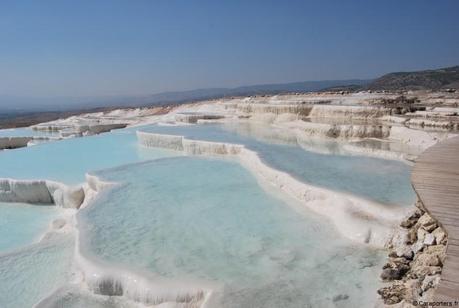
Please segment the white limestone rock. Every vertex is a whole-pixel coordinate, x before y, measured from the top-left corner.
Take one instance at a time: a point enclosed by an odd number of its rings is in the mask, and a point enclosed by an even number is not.
[[[432,232],[433,230],[437,228],[437,224],[435,220],[427,213],[424,213],[419,219],[417,223],[418,226],[420,226],[428,232]],[[418,237],[419,239],[419,235],[418,233]]]
[[[20,180],[4,179],[0,179],[0,201],[5,202],[22,202],[26,203],[47,204],[52,204],[53,200],[52,196],[49,191],[46,181],[42,180]]]
[[[444,231],[441,227],[437,227],[432,233],[435,238],[437,244],[442,244],[445,239],[446,239],[446,235]]]
[[[437,285],[439,285],[438,284],[440,280],[440,275],[429,275],[425,277],[422,283],[421,288],[422,291],[425,292],[430,289]]]
[[[83,188],[81,186],[71,187],[66,186],[61,184],[52,183],[50,186],[50,190],[52,191],[53,200],[55,205],[65,208],[73,208],[78,209],[83,202],[85,196]]]
[[[435,236],[433,234],[429,233],[425,235],[424,242],[423,240],[424,245],[431,246],[429,245],[434,245],[435,243]]]
[[[175,150],[180,151],[184,151],[183,144],[183,136],[170,135],[150,133],[138,131],[136,133],[140,144],[144,146],[151,147],[157,147]]]
[[[55,204],[55,205],[67,208],[79,208],[84,199],[84,192],[81,186],[69,187],[63,184],[51,181],[41,180],[22,180],[0,179],[0,201],[5,202],[19,202],[37,204]]]
[[[417,236],[418,242],[422,242],[423,243],[425,238],[428,233],[427,231],[422,228],[419,228],[417,231]]]

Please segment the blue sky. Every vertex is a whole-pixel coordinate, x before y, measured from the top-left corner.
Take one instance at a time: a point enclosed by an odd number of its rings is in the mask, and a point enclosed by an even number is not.
[[[214,87],[230,87],[253,84],[314,80],[358,78],[371,78],[387,72],[441,67],[459,64],[459,0],[350,1],[236,1],[176,1],[172,0],[130,1],[46,1],[8,1],[0,0],[0,95],[39,96],[77,96],[140,95],[164,91]]]

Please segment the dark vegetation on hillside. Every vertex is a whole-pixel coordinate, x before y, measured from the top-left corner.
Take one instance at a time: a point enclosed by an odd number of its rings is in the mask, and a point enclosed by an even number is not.
[[[370,83],[366,88],[370,90],[388,90],[392,91],[415,90],[429,90],[452,89],[459,89],[459,66],[452,67],[439,69],[410,72],[397,72],[384,75]]]

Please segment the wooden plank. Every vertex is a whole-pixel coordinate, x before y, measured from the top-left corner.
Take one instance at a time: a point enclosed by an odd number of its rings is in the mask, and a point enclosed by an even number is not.
[[[416,161],[411,178],[412,184],[420,199],[427,211],[438,220],[448,234],[448,240],[447,255],[442,273],[441,280],[435,294],[435,300],[454,301],[459,299],[459,137],[455,137],[440,143],[426,150]]]

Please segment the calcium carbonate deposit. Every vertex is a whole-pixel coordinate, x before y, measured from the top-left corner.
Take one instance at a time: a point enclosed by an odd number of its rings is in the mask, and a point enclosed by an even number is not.
[[[342,97],[324,94],[315,96],[282,96],[211,101],[171,108],[163,116],[142,108],[76,116],[21,129],[0,131],[2,146],[0,155],[0,307],[371,307],[382,304],[376,291],[385,285],[379,277],[387,256],[387,246],[401,221],[413,213],[415,198],[410,182],[412,160],[424,149],[455,134],[441,129],[441,123],[424,122],[424,126],[440,128],[434,132],[412,127],[420,124],[389,108],[372,104],[377,98],[371,94]]]

